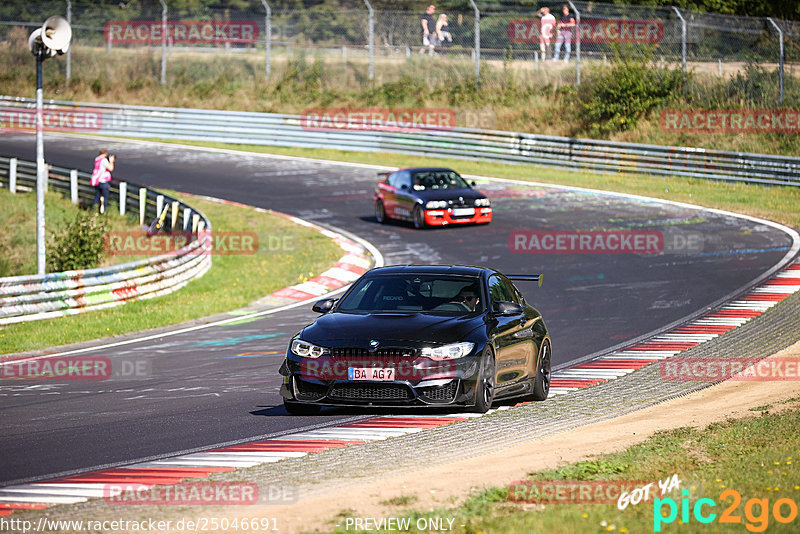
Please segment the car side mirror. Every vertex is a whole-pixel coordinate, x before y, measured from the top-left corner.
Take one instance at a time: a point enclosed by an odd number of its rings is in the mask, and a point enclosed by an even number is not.
[[[511,316],[523,314],[523,310],[522,306],[516,303],[508,301],[501,301],[496,303],[496,310],[498,315],[503,316]]]
[[[475,186],[477,185],[476,181],[472,180],[474,181],[470,181],[470,185],[474,187]]]
[[[316,302],[312,307],[312,311],[319,313],[324,314],[330,311],[333,307],[336,299],[329,298],[327,299],[323,299]]]
[[[401,190],[409,190],[409,186],[407,184],[403,184],[402,186],[401,184]]]

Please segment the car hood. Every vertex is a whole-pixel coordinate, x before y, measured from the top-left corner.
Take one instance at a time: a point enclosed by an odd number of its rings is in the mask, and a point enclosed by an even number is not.
[[[483,324],[482,316],[474,314],[456,317],[419,313],[395,313],[391,312],[364,314],[366,315],[334,312],[319,317],[316,322],[306,327],[301,333],[301,339],[324,346],[340,346],[367,347],[370,340],[378,340],[385,344],[389,341],[399,341],[415,343],[450,343],[464,340],[468,334]]]
[[[415,194],[420,198],[426,201],[435,200],[454,200],[462,197],[466,200],[474,200],[478,198],[485,198],[485,195],[471,188],[463,188],[461,189],[427,190],[415,191]]]

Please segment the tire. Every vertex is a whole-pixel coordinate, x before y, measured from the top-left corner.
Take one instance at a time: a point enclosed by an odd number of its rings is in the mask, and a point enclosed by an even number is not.
[[[549,392],[551,377],[551,348],[549,342],[545,341],[542,345],[541,354],[539,364],[534,382],[533,391],[529,398],[535,401],[543,401],[547,399]]]
[[[496,363],[491,349],[487,348],[484,352],[481,359],[481,370],[476,385],[476,401],[472,411],[476,413],[486,413],[491,407],[494,399],[495,391],[495,385]]]
[[[426,224],[423,211],[419,205],[413,209],[412,216],[413,224],[416,229],[424,229],[426,226]]]
[[[317,415],[320,411],[321,407],[318,405],[298,403],[284,399],[283,403],[286,410],[290,415],[305,416]]]
[[[385,208],[381,200],[377,200],[375,206],[375,217],[377,221],[381,224],[386,224],[387,220]]]

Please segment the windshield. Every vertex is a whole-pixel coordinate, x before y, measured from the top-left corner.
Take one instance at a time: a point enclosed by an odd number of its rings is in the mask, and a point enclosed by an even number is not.
[[[457,189],[469,188],[469,186],[463,178],[452,170],[431,170],[429,171],[422,171],[416,172],[413,176],[413,186],[415,190],[434,190]]]
[[[359,313],[394,312],[420,312],[451,315],[461,315],[483,311],[483,300],[481,296],[478,277],[403,274],[405,275],[378,275],[360,280],[353,288],[338,304],[337,311]]]

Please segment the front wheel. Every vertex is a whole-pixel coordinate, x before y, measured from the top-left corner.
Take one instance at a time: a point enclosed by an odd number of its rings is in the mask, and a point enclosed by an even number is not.
[[[542,345],[539,365],[534,383],[533,391],[531,395],[532,400],[539,401],[546,400],[548,396],[551,378],[551,351],[549,343],[546,340]]]
[[[491,407],[493,402],[495,391],[495,382],[496,366],[492,350],[487,348],[484,353],[481,359],[481,370],[476,385],[476,403],[472,410],[477,413],[486,413]]]
[[[300,403],[284,399],[283,403],[286,410],[291,415],[306,416],[317,415],[320,411],[321,407],[317,405]]]
[[[377,200],[375,206],[375,217],[377,221],[382,224],[385,224],[387,221],[385,208],[383,203],[381,200]]]
[[[421,229],[425,228],[426,224],[422,208],[418,204],[414,209],[412,213],[414,227],[417,229]]]

